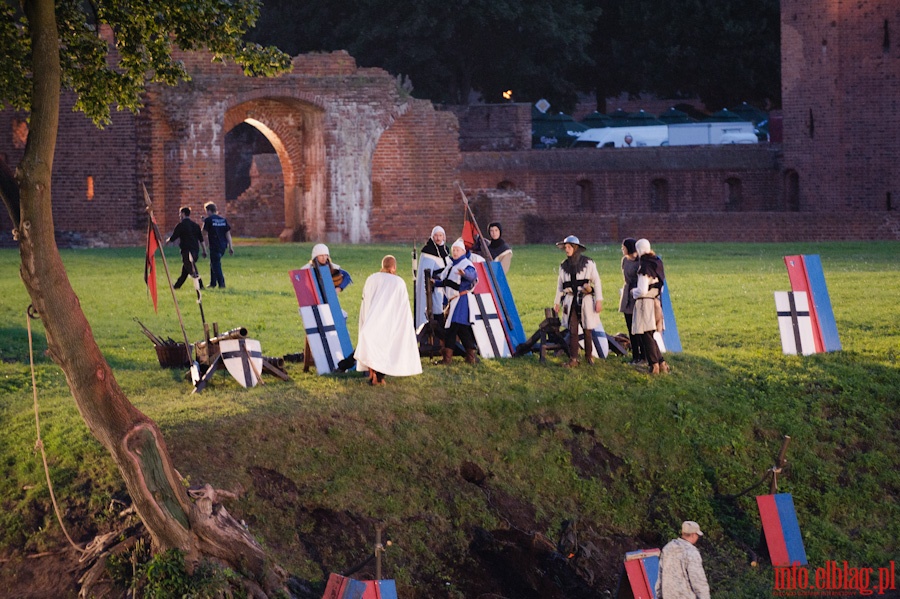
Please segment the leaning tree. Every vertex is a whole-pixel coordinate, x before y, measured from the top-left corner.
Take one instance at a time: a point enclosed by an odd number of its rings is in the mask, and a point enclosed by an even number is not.
[[[194,502],[182,484],[157,425],[128,401],[99,349],[66,274],[55,240],[51,204],[51,180],[62,89],[74,91],[77,107],[100,126],[108,123],[111,104],[138,111],[146,83],[175,84],[190,77],[173,52],[205,48],[219,59],[233,59],[249,75],[273,75],[290,68],[290,58],[274,48],[245,43],[240,37],[259,15],[258,0],[6,0],[0,3],[0,106],[29,111],[29,132],[23,157],[13,177],[5,168],[0,193],[12,219],[21,257],[20,273],[33,305],[44,323],[50,356],[64,371],[70,391],[89,430],[111,454],[156,551],[179,548],[190,562],[211,557],[243,574],[256,596],[268,596],[284,586],[282,578],[250,535],[209,497]]]

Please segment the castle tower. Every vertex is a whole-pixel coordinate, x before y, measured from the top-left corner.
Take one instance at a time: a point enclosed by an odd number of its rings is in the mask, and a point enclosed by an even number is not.
[[[784,118],[784,207],[789,210],[821,212],[853,212],[886,213],[900,209],[900,28],[900,2],[892,0],[781,0],[783,114]]]

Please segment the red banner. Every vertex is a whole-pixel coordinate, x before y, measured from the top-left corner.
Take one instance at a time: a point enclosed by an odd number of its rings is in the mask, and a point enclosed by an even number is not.
[[[465,216],[461,237],[467,250],[471,250],[475,247],[478,234],[478,228],[476,224],[472,219],[468,210],[467,209]]]
[[[160,244],[153,221],[151,220],[148,224],[147,245],[146,250],[144,279],[153,302],[154,311],[157,311],[158,300],[155,255],[156,251],[160,248]]]

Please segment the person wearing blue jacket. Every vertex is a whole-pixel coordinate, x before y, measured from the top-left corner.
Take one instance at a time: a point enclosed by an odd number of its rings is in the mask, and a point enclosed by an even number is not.
[[[446,330],[445,345],[441,352],[443,365],[451,364],[457,337],[465,349],[465,363],[477,364],[476,343],[472,327],[476,310],[470,304],[473,300],[471,293],[478,279],[474,265],[468,257],[466,248],[462,239],[458,239],[451,247],[451,263],[435,276],[435,287],[443,288],[447,315],[445,326]]]

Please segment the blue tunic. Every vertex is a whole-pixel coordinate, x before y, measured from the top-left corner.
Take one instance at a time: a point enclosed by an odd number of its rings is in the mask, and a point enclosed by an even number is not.
[[[435,282],[435,287],[445,287],[457,291],[461,294],[474,288],[477,277],[476,269],[464,254],[459,259],[453,260],[441,274],[441,279]],[[469,301],[464,295],[453,298],[454,294],[451,290],[447,295],[451,297],[451,303],[455,305],[449,322],[462,324],[468,326],[472,324],[469,315]],[[462,275],[457,271],[463,267]],[[452,301],[458,298],[465,301]]]

